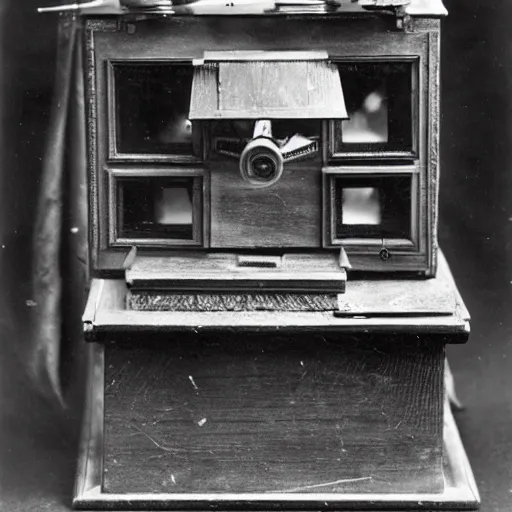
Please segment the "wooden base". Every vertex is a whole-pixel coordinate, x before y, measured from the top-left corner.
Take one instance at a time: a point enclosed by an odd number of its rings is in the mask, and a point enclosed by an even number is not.
[[[441,510],[474,509],[478,506],[479,498],[474,479],[449,406],[445,406],[444,433],[444,490],[439,493],[400,493],[393,489],[385,493],[332,493],[316,490],[296,492],[292,489],[287,492],[253,493],[212,493],[166,494],[150,493],[149,487],[147,493],[106,493],[104,487],[104,373],[104,346],[97,344],[90,344],[90,375],[82,443],[73,506],[78,509],[95,510],[239,510],[347,510],[351,509],[368,510],[417,510],[434,509]]]

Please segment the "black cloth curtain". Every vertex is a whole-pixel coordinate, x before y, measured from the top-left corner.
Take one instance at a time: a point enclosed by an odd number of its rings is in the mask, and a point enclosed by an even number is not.
[[[0,206],[2,243],[1,258],[1,334],[6,343],[2,352],[8,352],[15,357],[26,378],[36,392],[52,402],[64,405],[67,384],[84,369],[80,317],[83,310],[87,279],[87,204],[84,96],[80,26],[78,18],[72,15],[38,15],[36,2],[6,2],[0,11],[0,20],[3,30],[1,92],[2,131],[1,136],[2,166],[0,176],[1,201]],[[17,23],[26,29],[23,33]]]
[[[75,15],[60,15],[58,30],[55,81],[45,150],[43,155],[41,180],[35,219],[33,243],[33,287],[30,360],[31,373],[45,391],[52,391],[59,400],[63,401],[60,370],[62,353],[62,340],[69,338],[71,332],[71,342],[76,344],[79,331],[69,324],[76,321],[76,308],[82,308],[87,274],[87,206],[84,96],[81,39],[78,35],[79,21]]]

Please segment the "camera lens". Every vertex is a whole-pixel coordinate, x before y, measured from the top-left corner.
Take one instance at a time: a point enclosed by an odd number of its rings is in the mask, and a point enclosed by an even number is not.
[[[280,179],[283,172],[283,158],[277,146],[271,139],[261,137],[250,141],[242,153],[240,160],[240,170],[243,179],[255,187],[266,187],[274,184]]]
[[[251,174],[256,178],[266,181],[270,180],[275,175],[276,171],[276,163],[270,156],[266,155],[258,155],[250,162],[252,166],[252,170]]]

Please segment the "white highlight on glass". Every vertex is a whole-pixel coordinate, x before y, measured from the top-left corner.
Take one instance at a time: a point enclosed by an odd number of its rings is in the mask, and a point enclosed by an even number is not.
[[[348,225],[379,225],[381,222],[381,207],[378,188],[370,187],[354,187],[352,188],[344,188],[342,194],[342,216],[343,224]]]
[[[380,88],[367,95],[359,109],[354,112],[349,113],[349,119],[342,122],[342,143],[384,143],[388,142],[388,107],[385,92]]]
[[[164,225],[188,225],[192,224],[192,204],[189,196],[188,191],[185,187],[169,187],[160,189],[158,196],[155,201],[155,222]]]

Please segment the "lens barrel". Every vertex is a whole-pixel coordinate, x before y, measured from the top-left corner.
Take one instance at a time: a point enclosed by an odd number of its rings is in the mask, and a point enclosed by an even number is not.
[[[240,172],[243,179],[255,187],[267,187],[272,185],[278,181],[282,176],[284,165],[284,161],[281,153],[275,142],[268,138],[264,137],[259,137],[250,141],[244,149],[240,157]]]

